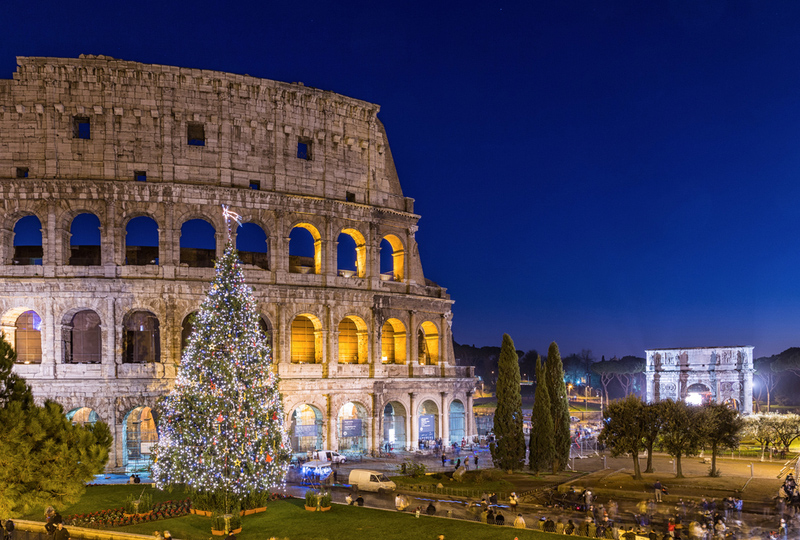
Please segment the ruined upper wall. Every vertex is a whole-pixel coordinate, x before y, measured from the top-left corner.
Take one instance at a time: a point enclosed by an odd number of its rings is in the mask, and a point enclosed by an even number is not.
[[[318,89],[235,74],[116,60],[107,56],[82,56],[78,59],[19,57],[13,80],[0,80],[0,177],[15,178],[26,168],[28,178],[56,178],[133,181],[137,171],[146,173],[147,182],[173,182],[249,188],[254,181],[264,190],[341,200],[413,212],[413,199],[404,199],[383,127],[377,117],[378,105]],[[190,124],[203,127],[204,146],[189,145]],[[90,138],[80,138],[76,122],[89,121]],[[308,146],[309,159],[298,158],[298,142]]]

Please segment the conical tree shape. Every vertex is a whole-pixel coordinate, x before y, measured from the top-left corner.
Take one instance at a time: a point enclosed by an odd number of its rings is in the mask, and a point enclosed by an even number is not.
[[[553,341],[549,347],[546,368],[547,381],[551,405],[551,412],[554,428],[554,443],[555,453],[553,461],[553,471],[556,472],[565,469],[568,462],[570,446],[569,404],[564,377],[563,366],[557,344]]]
[[[240,500],[254,492],[264,492],[284,481],[290,458],[290,444],[284,425],[284,412],[277,379],[271,368],[270,350],[266,337],[259,331],[259,318],[250,288],[246,285],[237,254],[229,239],[223,256],[216,263],[216,276],[193,324],[193,330],[183,354],[174,387],[161,403],[160,436],[155,451],[156,459],[152,467],[153,478],[159,488],[182,483],[199,492],[226,496],[226,500]]]
[[[529,446],[529,463],[530,469],[537,473],[541,470],[549,469],[552,465],[555,450],[554,445],[554,429],[551,414],[551,406],[545,371],[541,362],[541,357],[537,355],[536,364],[536,379],[537,383],[532,413]]]
[[[497,441],[490,446],[493,461],[496,467],[506,470],[520,469],[524,465],[525,455],[525,445],[523,427],[522,402],[520,388],[521,379],[517,354],[512,340],[508,334],[504,334],[498,364],[498,376],[496,392],[497,406],[494,418],[494,433]]]

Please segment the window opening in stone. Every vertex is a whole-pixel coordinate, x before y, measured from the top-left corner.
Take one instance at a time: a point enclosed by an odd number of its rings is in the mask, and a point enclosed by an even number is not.
[[[261,185],[260,181],[256,180],[251,180],[249,183],[250,190],[254,190],[258,191],[261,189]]]
[[[449,417],[448,420],[450,442],[460,443],[462,439],[466,436],[465,421],[465,407],[460,401],[454,400],[450,405]]]
[[[436,403],[430,400],[427,400],[418,406],[418,444],[420,449],[432,447],[432,442],[439,437],[439,412]]]
[[[93,425],[99,420],[99,416],[93,409],[86,407],[75,409],[66,414],[66,418],[74,425],[82,426]]]
[[[356,275],[357,268],[356,251],[356,242],[352,237],[343,233],[338,236],[337,243],[337,262],[339,275],[345,277],[352,277]]]
[[[312,143],[311,139],[303,138],[299,138],[297,146],[297,158],[304,160],[312,160]]]
[[[41,331],[41,317],[34,311],[30,310],[21,314],[17,319],[15,325],[15,349],[17,353],[17,358],[16,362],[22,364],[39,364],[42,360]]]
[[[43,259],[42,233],[40,220],[35,215],[30,215],[22,218],[17,221],[14,227],[14,252],[12,264],[17,265],[42,265]]]
[[[237,228],[236,235],[236,248],[239,253],[239,257],[243,264],[253,265],[266,270],[269,269],[268,251],[267,236],[263,229],[258,225],[254,223],[244,223]]]
[[[184,318],[182,323],[181,336],[181,353],[185,349],[188,344],[189,338],[194,329],[196,322],[196,318],[199,313],[195,311],[191,313]]]
[[[180,264],[191,267],[214,267],[216,255],[216,232],[214,227],[208,222],[202,219],[193,219],[184,223],[181,228],[180,247]]]
[[[338,360],[340,364],[358,364],[367,362],[367,349],[366,326],[360,318],[352,317],[345,317],[339,324],[338,328],[339,338],[338,350],[339,354]]]
[[[418,333],[418,356],[419,364],[424,365],[434,365],[438,364],[439,349],[438,340],[438,330],[435,324],[429,321],[425,321],[421,326]]]
[[[197,122],[189,122],[187,125],[187,141],[188,145],[195,146],[205,146],[206,138],[205,140],[204,124]]]
[[[323,448],[323,416],[320,410],[313,406],[306,404],[302,404],[294,409],[291,415],[290,425],[288,430],[291,438],[292,447],[295,452],[300,453],[305,457],[305,453]]]
[[[272,332],[268,323],[263,317],[259,317],[259,331],[262,336],[266,338],[267,344],[271,349],[272,346]],[[274,351],[270,350],[270,354],[273,360],[275,360],[274,355]]]
[[[381,240],[380,247],[380,270],[381,280],[386,281],[403,281],[404,277],[404,251],[402,242],[394,235],[388,235]]]
[[[158,227],[157,223],[152,218],[145,216],[140,216],[130,220],[126,227],[126,253],[125,265],[159,265],[159,250]]]
[[[351,192],[346,192],[346,202],[349,202],[356,203],[355,194]]]
[[[87,213],[82,213],[75,217],[71,223],[70,232],[70,254],[69,265],[78,266],[96,266],[101,264],[101,244],[100,221],[98,217],[93,214]]]
[[[63,328],[64,346],[64,363],[84,364],[82,363],[96,364],[102,362],[101,347],[101,336],[100,317],[93,310],[84,310],[74,314]]]
[[[384,364],[406,364],[406,332],[403,323],[397,319],[392,318],[386,321],[382,327],[381,338],[381,362]]]
[[[28,178],[29,172],[29,168],[27,167],[17,167],[16,170],[16,178],[20,179],[24,178]]]
[[[155,315],[146,311],[138,311],[127,314],[123,323],[124,332],[123,339],[123,363],[154,363],[160,361],[160,345],[159,322]]]
[[[73,138],[86,139],[91,139],[90,121],[89,117],[85,116],[73,116]]]
[[[145,171],[135,171],[134,173],[134,177],[135,181],[144,182],[148,181],[147,180],[147,175]]]
[[[338,414],[338,452],[360,453],[364,453],[367,449],[368,418],[366,408],[359,403],[349,402],[341,407]]]
[[[124,421],[123,438],[123,466],[127,472],[147,470],[150,464],[153,447],[158,440],[158,435],[155,414],[149,407],[141,406],[129,412]]]
[[[292,321],[291,328],[291,363],[316,363],[316,350],[317,332],[313,322],[307,315],[299,315]]]
[[[407,444],[406,439],[406,409],[401,403],[394,401],[386,404],[383,411],[384,417],[384,429],[383,438],[384,444],[388,443],[391,450],[404,450]]]
[[[311,274],[320,273],[321,257],[321,241],[318,233],[315,228],[309,225],[299,225],[294,227],[290,233],[289,254],[289,272],[294,273]]]

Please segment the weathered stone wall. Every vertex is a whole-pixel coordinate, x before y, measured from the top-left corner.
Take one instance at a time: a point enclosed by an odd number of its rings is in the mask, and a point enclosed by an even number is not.
[[[475,385],[471,368],[455,366],[452,348],[452,302],[445,289],[424,278],[415,237],[419,216],[413,214],[413,200],[403,198],[376,105],[303,86],[220,73],[89,57],[78,59],[22,58],[12,81],[0,81],[0,178],[0,244],[0,326],[13,342],[18,316],[31,309],[41,317],[42,362],[15,367],[32,383],[37,399],[54,398],[68,411],[88,406],[113,427],[116,437],[110,468],[124,467],[123,429],[126,416],[138,406],[152,407],[170,386],[180,360],[182,322],[199,307],[215,271],[180,263],[181,225],[199,217],[215,226],[217,255],[221,254],[227,236],[219,205],[225,204],[267,234],[268,269],[247,265],[245,272],[270,333],[288,415],[302,403],[313,404],[324,413],[324,445],[336,449],[338,410],[347,402],[359,403],[368,411],[367,434],[370,450],[380,447],[383,437],[383,407],[392,400],[407,407],[407,446],[416,446],[418,406],[432,400],[439,409],[438,434],[447,438],[449,405],[456,399],[467,408],[466,434],[475,433],[470,398]],[[96,364],[65,363],[62,336],[73,314],[90,309],[100,317],[102,361]],[[160,361],[152,364],[124,363],[123,318],[137,309],[153,313],[159,324]],[[154,219],[158,227],[158,265],[126,266],[126,225],[139,215]],[[100,265],[70,266],[70,225],[77,215],[88,213],[100,218]],[[14,265],[14,227],[22,217],[35,215],[41,223],[43,256],[40,265]],[[301,313],[318,320],[319,350],[316,364],[291,364],[291,322]],[[315,247],[320,264],[310,274],[294,273],[289,264],[289,235],[296,225],[310,226],[319,234]],[[339,323],[346,317],[358,317],[366,327],[366,356],[360,364],[338,363]],[[381,327],[390,317],[403,323],[406,355],[394,365],[381,362]],[[336,241],[345,229],[360,239],[361,266],[353,276],[338,272]],[[435,329],[436,365],[419,365],[419,335],[423,326]],[[380,245],[388,236],[401,269],[392,276],[380,274]],[[187,145],[187,123],[203,123],[207,145],[200,147]],[[76,138],[72,125],[75,115],[90,118],[91,139]],[[311,160],[296,157],[298,140],[311,144]],[[134,171],[147,171],[146,182],[134,181]],[[260,190],[249,189],[252,180],[260,181]],[[27,177],[17,178],[20,168],[27,168]]]

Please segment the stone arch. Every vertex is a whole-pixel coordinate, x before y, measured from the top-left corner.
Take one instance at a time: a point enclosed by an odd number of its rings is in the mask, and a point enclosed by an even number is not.
[[[710,385],[707,381],[695,381],[688,381],[685,389],[683,398],[688,404],[699,405],[706,403],[715,401],[713,391]]]
[[[381,258],[380,270],[381,280],[404,282],[406,272],[405,253],[405,249],[403,243],[397,235],[393,234],[387,234],[382,237],[380,244],[380,260]],[[390,257],[386,254],[389,253]]]
[[[462,439],[466,438],[466,408],[463,402],[459,399],[453,399],[448,405],[448,423],[449,441],[460,443]]]
[[[159,265],[159,228],[157,220],[147,214],[129,215],[124,223],[125,239],[125,265]]]
[[[309,222],[301,221],[292,225],[289,234],[289,271],[292,273],[301,273],[305,274],[309,273],[318,274],[322,274],[322,238],[318,228]],[[313,247],[313,253],[308,251],[308,240],[303,238],[304,234],[299,231],[304,230],[310,234]]]
[[[439,330],[437,325],[431,321],[423,321],[420,325],[418,331],[418,357],[420,365],[438,365],[439,361]]]
[[[418,402],[416,413],[416,417],[418,424],[418,446],[421,448],[430,446],[433,441],[441,436],[440,429],[440,416],[442,413],[435,397],[421,396]]]
[[[392,449],[401,449],[405,448],[409,445],[408,440],[409,435],[406,428],[409,416],[408,407],[398,400],[388,400],[383,407],[383,431],[382,435],[384,444],[388,443]]]
[[[188,340],[194,328],[193,321],[193,317],[197,316],[200,310],[196,310],[189,313],[182,319],[181,326],[181,340],[180,344],[181,356],[188,343]]]
[[[346,227],[341,230],[337,239],[337,269],[340,276],[347,277],[355,276],[361,278],[366,277],[366,241],[364,235],[357,229],[350,227]]]
[[[337,450],[341,452],[358,453],[364,453],[369,449],[370,427],[370,423],[371,415],[368,407],[359,400],[348,400],[335,410],[336,412],[337,436],[338,446]]]
[[[324,448],[324,434],[325,420],[324,409],[313,403],[303,401],[288,409],[287,417],[288,431],[293,451],[297,453],[305,453]]]
[[[43,265],[43,230],[40,219],[36,214],[30,213],[26,213],[14,222],[13,231],[13,255],[11,263],[14,265]]]
[[[66,364],[97,364],[102,363],[102,328],[101,319],[97,312],[89,308],[75,308],[66,312],[61,319],[62,362]]]
[[[156,363],[161,361],[160,338],[160,325],[158,317],[151,312],[141,309],[128,311],[123,318],[123,363]]]
[[[269,238],[266,232],[261,226],[256,223],[250,222],[244,222],[236,228],[236,248],[238,252],[240,260],[245,264],[256,266],[265,270],[269,270]]]
[[[19,306],[7,310],[2,317],[2,329],[8,341],[13,344],[17,355],[16,364],[40,364],[42,360],[42,342],[41,331],[42,321],[40,316],[36,310],[28,306]]]
[[[406,346],[407,334],[405,325],[398,318],[389,318],[384,322],[381,332],[381,362],[385,364],[407,364],[407,355]]]
[[[290,328],[290,353],[291,363],[322,363],[323,346],[322,325],[320,320],[316,315],[309,313],[300,313],[293,318]]]
[[[80,212],[69,223],[69,259],[68,264],[74,266],[99,266],[102,262],[102,222],[96,214],[89,212]]]
[[[204,218],[191,218],[181,223],[180,230],[180,264],[191,267],[214,267],[216,258],[217,234],[217,229],[211,220]]]
[[[269,317],[263,313],[259,313],[259,328],[261,332],[267,339],[268,344],[271,350],[271,356],[274,362],[274,350],[272,350],[273,345],[274,333],[274,327]]]
[[[93,409],[84,405],[83,407],[75,408],[66,413],[66,418],[74,424],[72,425],[92,425],[101,420],[97,412]]]
[[[338,362],[341,364],[364,364],[369,362],[369,349],[368,345],[369,339],[368,329],[367,325],[361,317],[352,315],[348,315],[341,320],[338,326]]]
[[[158,441],[157,418],[156,411],[146,405],[140,405],[130,410],[124,415],[122,423],[122,458],[123,466],[127,472],[143,471],[149,469],[152,446]]]

